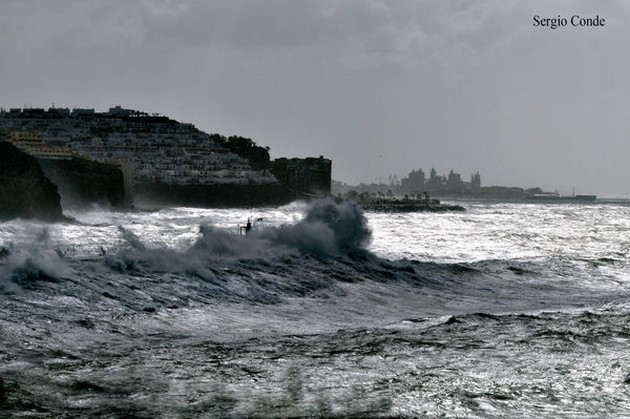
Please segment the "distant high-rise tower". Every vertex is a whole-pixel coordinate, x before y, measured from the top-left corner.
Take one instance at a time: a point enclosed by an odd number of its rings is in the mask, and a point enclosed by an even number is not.
[[[473,175],[471,175],[471,180],[470,185],[471,183],[471,189],[476,192],[478,192],[481,188],[481,181],[479,172],[478,171]]]

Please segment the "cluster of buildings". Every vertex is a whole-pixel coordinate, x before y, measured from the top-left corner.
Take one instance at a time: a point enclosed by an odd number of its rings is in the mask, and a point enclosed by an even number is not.
[[[438,175],[436,169],[431,169],[428,178],[422,169],[412,170],[406,177],[400,179],[395,175],[391,175],[388,182],[379,181],[368,184],[350,185],[336,181],[332,185],[332,193],[336,195],[346,195],[353,192],[379,197],[409,196],[413,197],[442,196],[440,197],[477,196],[482,195],[484,191],[481,185],[481,175],[477,172],[471,176],[470,181],[463,181],[461,175],[451,170],[448,175]]]
[[[191,124],[183,124],[162,116],[150,115],[137,111],[116,107],[100,114],[91,109],[12,109],[0,112],[0,128],[8,130],[18,146],[40,157],[61,158],[74,154],[113,164],[130,164],[133,169],[134,182],[157,182],[181,184],[198,183],[206,184],[223,183],[272,183],[277,181],[268,170],[252,170],[247,160],[216,144],[209,135],[197,129]]]
[[[428,179],[425,175],[424,171],[420,169],[410,172],[406,178],[401,179],[400,184],[398,188],[400,193],[413,195],[427,193],[432,195],[447,196],[476,195],[481,191],[481,178],[479,172],[472,174],[469,182],[463,181],[461,175],[451,170],[448,175],[438,175],[435,169],[432,167]]]
[[[24,108],[0,109],[0,130],[3,136],[17,146],[38,158],[55,159],[66,159],[78,156],[119,166],[126,175],[126,183],[133,185],[141,183],[158,183],[174,185],[265,185],[276,184],[282,177],[289,185],[306,192],[316,191],[330,193],[330,159],[279,159],[277,164],[270,162],[266,150],[267,164],[254,164],[238,148],[230,149],[229,142],[217,141],[220,136],[207,134],[191,124],[177,122],[167,117],[124,108],[117,106],[106,112],[97,112],[93,109],[41,108]],[[274,164],[280,168],[277,177],[273,172]],[[250,140],[245,144],[255,148],[255,143]]]

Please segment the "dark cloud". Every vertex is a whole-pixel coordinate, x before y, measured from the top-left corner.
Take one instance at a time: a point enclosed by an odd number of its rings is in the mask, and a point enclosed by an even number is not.
[[[478,1],[454,0],[328,0],[230,0],[131,1],[125,0],[3,0],[0,4],[0,95],[4,106],[34,105],[85,106],[103,108],[117,104],[165,113],[209,131],[247,135],[270,147],[274,155],[330,155],[334,161],[334,177],[354,182],[405,173],[419,167],[447,172],[451,167],[465,176],[480,169],[484,184],[539,185],[568,192],[574,185],[583,191],[628,193],[626,164],[621,159],[630,151],[626,136],[630,132],[627,76],[630,8],[627,2],[482,0]],[[565,28],[553,30],[532,27],[532,15],[550,17],[576,14],[605,16],[606,28]]]

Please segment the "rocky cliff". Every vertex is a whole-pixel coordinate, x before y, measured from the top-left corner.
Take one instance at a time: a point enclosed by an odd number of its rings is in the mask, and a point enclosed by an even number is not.
[[[116,166],[85,159],[77,158],[66,160],[44,159],[40,158],[39,161],[44,172],[58,187],[62,202],[64,208],[97,204],[117,207],[122,206],[126,203],[124,180],[122,171]]]
[[[63,219],[60,197],[56,185],[45,176],[39,164],[35,158],[23,152],[8,142],[0,142],[0,220],[6,220],[16,218],[35,218],[50,221],[54,221]]]

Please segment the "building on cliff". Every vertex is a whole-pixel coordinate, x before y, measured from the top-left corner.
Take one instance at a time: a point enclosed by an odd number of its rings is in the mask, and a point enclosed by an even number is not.
[[[136,199],[144,197],[169,204],[168,196],[177,197],[176,203],[196,205],[220,205],[225,201],[236,206],[240,201],[244,205],[287,202],[300,196],[330,192],[330,159],[281,159],[276,163],[270,161],[268,148],[257,146],[251,139],[235,136],[225,138],[218,134],[208,134],[187,123],[181,123],[164,116],[127,109],[118,106],[101,113],[90,109],[69,109],[65,108],[0,110],[0,129],[12,130],[34,154],[56,153],[59,158],[64,153],[85,157],[99,162],[117,165],[125,174],[124,181],[128,195],[132,190]],[[44,144],[40,143],[33,135],[38,135]]]
[[[69,110],[52,108],[47,111],[40,109],[12,109],[8,112],[0,112],[0,127],[14,131],[16,136],[30,137],[35,134],[41,137],[46,145],[64,149],[69,153],[74,153],[100,161],[118,164],[121,160],[129,162],[133,170],[133,183],[200,184],[268,184],[278,182],[265,167],[252,168],[247,158],[242,157],[224,144],[218,144],[207,134],[197,129],[191,124],[182,124],[167,117],[116,107],[100,114],[92,109],[77,109]]]
[[[99,162],[89,158],[81,157],[78,152],[68,148],[48,145],[39,134],[31,132],[10,130],[0,130],[0,139],[11,143],[23,152],[36,158],[45,176],[57,186],[64,207],[78,205],[101,204],[115,206],[123,206],[131,204],[131,193],[130,186],[125,183],[123,167],[126,162]]]
[[[298,158],[280,158],[273,161],[273,172],[276,177],[289,188],[301,194],[321,196],[319,195],[329,195],[331,192],[331,175],[332,161],[321,156],[318,158],[306,158],[302,159]]]
[[[69,149],[60,147],[50,146],[42,139],[41,135],[32,132],[11,130],[3,130],[2,138],[12,143],[21,150],[38,158],[57,159],[69,159],[77,156],[77,153]]]

